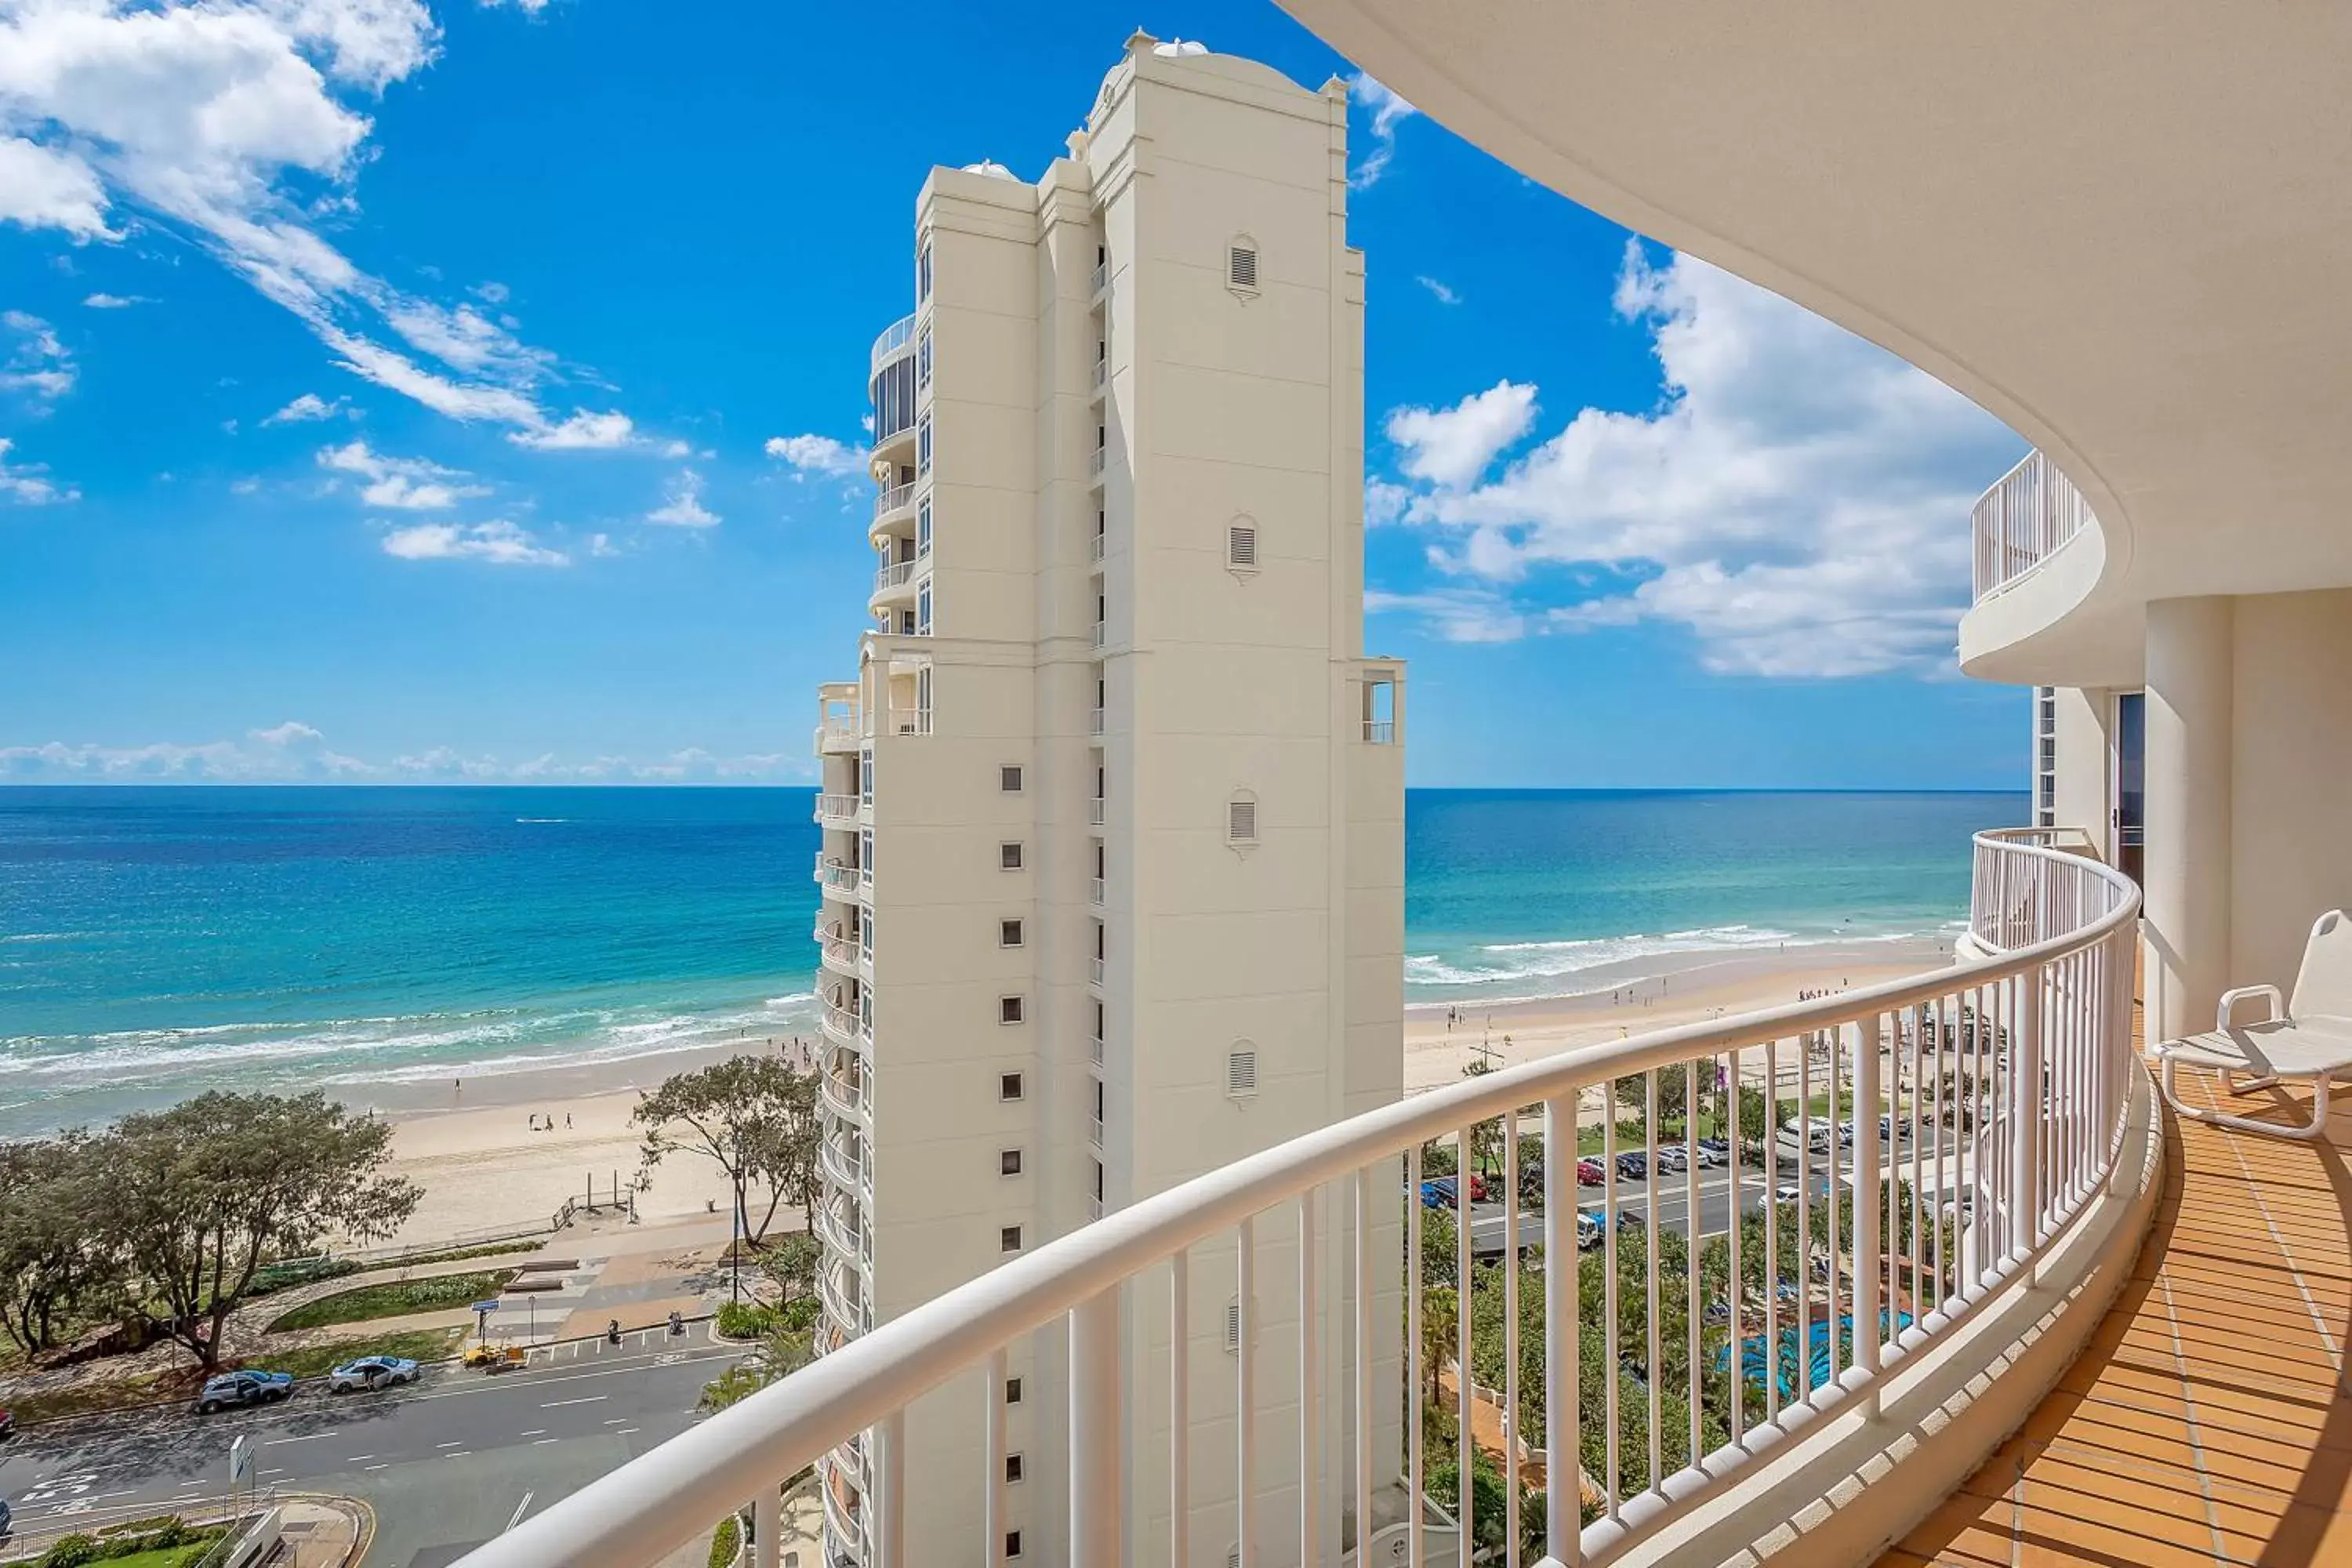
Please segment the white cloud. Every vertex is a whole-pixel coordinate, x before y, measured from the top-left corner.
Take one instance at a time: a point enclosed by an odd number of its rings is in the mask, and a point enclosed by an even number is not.
[[[722,756],[694,746],[641,760],[610,754],[573,763],[545,752],[511,762],[442,745],[378,763],[338,752],[316,727],[290,721],[238,738],[190,744],[168,742],[134,745],[59,742],[0,746],[0,781],[21,783],[332,783],[359,781],[521,783],[755,783],[803,781],[814,772],[811,760],[791,752]]]
[[[0,222],[15,222],[27,228],[57,227],[79,241],[120,237],[105,222],[107,201],[101,181],[79,158],[16,136],[0,134]]]
[[[591,534],[589,542],[589,554],[594,558],[612,558],[623,552],[613,544],[608,534],[600,531]]]
[[[1535,385],[1504,381],[1444,410],[1408,407],[1391,412],[1384,426],[1389,439],[1402,449],[1398,465],[1407,475],[1454,490],[1475,484],[1500,453],[1522,438],[1531,429],[1537,412]]]
[[[1368,616],[1403,612],[1419,617],[1443,640],[1462,643],[1489,643],[1519,640],[1532,629],[1529,616],[1496,592],[1477,589],[1442,589],[1415,594],[1398,594],[1367,590],[1363,606]]]
[[[78,489],[61,486],[48,478],[47,466],[37,464],[12,464],[7,457],[14,445],[10,438],[0,437],[0,499],[22,505],[36,506],[75,501],[80,499]]]
[[[1461,297],[1457,291],[1441,280],[1426,275],[1417,275],[1414,281],[1427,290],[1442,304],[1452,306],[1461,304]]]
[[[830,437],[810,434],[795,436],[769,437],[763,447],[767,456],[782,461],[803,475],[813,473],[829,477],[849,477],[865,473],[866,458],[861,451]]]
[[[87,308],[104,310],[120,310],[154,301],[143,296],[124,296],[100,291],[87,295],[81,303]]]
[[[1409,487],[1377,478],[1368,477],[1364,488],[1365,523],[1371,528],[1402,521],[1415,495]]]
[[[494,280],[487,280],[475,286],[471,291],[478,297],[493,305],[505,304],[510,298],[510,290],[506,284]]]
[[[572,417],[559,424],[509,433],[509,439],[521,446],[540,450],[612,449],[628,447],[637,442],[632,419],[620,412],[593,413],[577,410]]]
[[[499,8],[502,5],[510,3],[527,16],[537,16],[546,9],[551,0],[478,0],[483,9]]]
[[[1396,128],[1400,122],[1419,113],[1413,105],[1368,73],[1360,73],[1347,80],[1352,96],[1371,113],[1370,130],[1375,144],[1349,176],[1349,184],[1357,189],[1370,188],[1382,177],[1394,156]]]
[[[320,216],[349,213],[374,125],[368,110],[387,87],[420,72],[437,56],[442,36],[422,0],[9,0],[0,6],[0,219],[59,229],[79,241],[120,238],[138,214],[187,234],[257,289],[297,316],[344,368],[457,420],[494,420],[530,432],[555,425],[536,399],[552,358],[516,338],[511,323],[420,296],[362,270],[321,234]]]
[[[373,451],[364,440],[354,440],[343,446],[322,448],[316,457],[321,467],[359,476],[369,481],[360,494],[364,505],[405,510],[446,510],[462,500],[491,494],[488,487],[457,483],[469,476],[424,459],[393,458]]]
[[[571,558],[562,551],[543,546],[528,531],[511,521],[496,521],[478,524],[426,523],[402,528],[386,534],[381,546],[385,553],[405,560],[471,559],[499,565],[565,566]]]
[[[1633,241],[1616,285],[1616,310],[1651,332],[1665,393],[1660,406],[1642,414],[1585,407],[1559,432],[1488,483],[1464,479],[1464,462],[1431,461],[1432,446],[1412,445],[1401,467],[1434,486],[1415,497],[1407,517],[1433,530],[1432,563],[1467,585],[1493,593],[1541,569],[1581,565],[1604,579],[1600,598],[1519,614],[1526,629],[1570,632],[1649,619],[1687,629],[1710,670],[1778,677],[1839,677],[1946,666],[1969,585],[1968,507],[1985,481],[2013,461],[2021,443],[1994,419],[1922,372],[1779,298],[1687,256],[1654,267]]]
[[[304,393],[260,422],[265,426],[317,421],[330,418],[344,409],[345,400],[338,398],[331,402],[312,393]]]
[[[0,311],[0,324],[16,337],[5,358],[0,358],[0,391],[22,392],[42,401],[55,401],[71,389],[79,374],[71,356],[47,321],[26,311],[13,310]]]
[[[646,521],[660,525],[698,529],[718,525],[722,520],[700,503],[701,480],[695,471],[685,468],[672,484],[664,505],[646,514]]]
[[[233,480],[228,487],[230,493],[242,497],[257,493],[261,488],[261,481],[256,478],[247,477]]]

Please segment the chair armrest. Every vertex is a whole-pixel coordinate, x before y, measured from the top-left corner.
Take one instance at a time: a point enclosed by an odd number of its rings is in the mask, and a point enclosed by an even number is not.
[[[2260,1021],[2276,1021],[2283,1014],[2283,999],[2278,987],[2271,984],[2259,984],[2231,989],[2222,994],[2218,1005],[2216,1029],[2224,1032],[2231,1026],[2233,1008],[2239,1001],[2256,996],[2266,997],[2270,1005],[2267,1018]]]

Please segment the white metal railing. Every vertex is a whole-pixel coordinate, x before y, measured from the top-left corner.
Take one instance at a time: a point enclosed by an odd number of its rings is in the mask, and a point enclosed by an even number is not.
[[[1094,363],[1092,374],[1092,390],[1098,393],[1106,386],[1108,378],[1108,360],[1099,358]]]
[[[989,1505],[968,1523],[976,1560],[1000,1563],[1003,1409],[996,1399],[1010,1348],[1058,1323],[1067,1344],[1066,1521],[1034,1521],[1059,1561],[1120,1563],[1128,1494],[1175,1499],[1173,1557],[1189,1562],[1189,1443],[1166,1444],[1168,1472],[1126,1476],[1129,1384],[1194,1391],[1174,1421],[1239,1433],[1239,1475],[1309,1479],[1297,1513],[1265,1514],[1254,1492],[1218,1490],[1219,1530],[1280,1562],[1326,1562],[1325,1520],[1350,1508],[1360,1519],[1401,1468],[1416,1534],[1426,1498],[1422,1418],[1430,1382],[1420,1288],[1442,1276],[1464,1301],[1500,1292],[1501,1312],[1455,1311],[1457,1465],[1471,1470],[1471,1389],[1486,1383],[1549,1455],[1591,1458],[1546,1467],[1543,1539],[1508,1560],[1605,1563],[1694,1507],[1738,1487],[1760,1459],[1837,1427],[1824,1420],[2026,1273],[2101,1189],[2120,1147],[2132,1082],[2131,984],[2138,895],[2128,880],[2094,859],[1990,836],[1979,846],[2048,891],[2042,919],[2073,927],[2016,950],[1889,984],[1572,1050],[1447,1086],[1328,1125],[1118,1210],[901,1315],[477,1548],[466,1568],[640,1568],[724,1513],[863,1430],[877,1433],[866,1524],[882,1568],[907,1564],[908,1500],[937,1495],[907,1447],[907,1406],[951,1384],[975,1430],[929,1465],[971,1463]],[[1456,1226],[1451,1263],[1425,1256],[1418,1188],[1424,1144],[1487,1145],[1516,1175],[1523,1134],[1541,1127],[1540,1212],[1521,1229],[1521,1182],[1502,1180],[1500,1237],[1541,1236],[1540,1260],[1475,1261],[1482,1224]],[[1612,1165],[1624,1142],[1679,1149],[1579,1210],[1578,1152],[1589,1142]],[[1331,1415],[1342,1451],[1322,1453],[1326,1423],[1260,1419],[1265,1396]],[[1296,1386],[1265,1387],[1260,1345],[1278,1333]],[[1213,1381],[1192,1369],[1223,1364],[1225,1301],[1239,1303],[1232,1367]],[[1524,1489],[1516,1450],[1498,1464],[1513,1515]],[[1520,1280],[1540,1268],[1544,1292],[1522,1324]],[[1587,1335],[1600,1339],[1598,1387],[1584,1373]],[[1463,1538],[1477,1539],[1468,1497],[1454,1511]],[[1661,1089],[1696,1112],[1668,1121]],[[1387,1421],[1405,1403],[1402,1454]],[[1341,1375],[1325,1387],[1327,1346]]]
[[[828,891],[854,894],[858,888],[860,878],[858,868],[827,860],[821,851],[816,857],[814,878]]]
[[[818,1074],[819,1097],[835,1115],[863,1127],[866,1118],[862,1082],[845,1082],[830,1072]]]
[[[1105,535],[1098,532],[1092,537],[1091,545],[1091,561],[1096,563],[1099,563],[1105,559],[1107,540]]]
[[[835,1043],[854,1049],[862,1049],[864,1038],[859,1024],[858,1015],[852,1010],[827,1004],[824,1008],[821,1021],[821,1030]]]
[[[1368,743],[1380,744],[1392,744],[1394,740],[1394,721],[1366,720],[1364,723],[1364,739]]]
[[[1102,477],[1107,467],[1108,448],[1103,447],[1098,447],[1090,453],[1088,462],[1088,471],[1090,479],[1098,479]]]
[[[1103,1120],[1097,1115],[1089,1115],[1089,1137],[1093,1148],[1098,1152],[1103,1149],[1105,1142]]]
[[[896,321],[883,331],[874,342],[870,355],[870,374],[880,369],[886,362],[895,357],[912,343],[917,317],[911,313]]]
[[[879,490],[877,495],[874,511],[877,520],[912,504],[916,487],[911,481]]]
[[[870,965],[863,950],[856,941],[828,934],[820,930],[815,934],[821,944],[824,960],[827,967],[852,978],[863,978]]]
[[[1098,649],[1106,647],[1107,636],[1107,623],[1098,619],[1092,625],[1092,646]]]
[[[2018,846],[2056,850],[2066,856],[2097,858],[2090,837],[2078,828],[2050,826],[1990,830],[1975,838],[1969,934],[1988,951],[2007,952],[2048,940],[2079,927],[2089,917],[2080,902],[2089,889],[2061,858],[2013,854]]]
[[[887,710],[890,732],[902,736],[927,735],[932,732],[932,713],[929,709],[893,707]]]
[[[1092,1037],[1090,1044],[1091,1061],[1095,1067],[1099,1068],[1105,1066],[1106,1042],[1100,1036]]]
[[[874,582],[874,591],[877,595],[906,584],[910,581],[917,563],[910,561],[884,565],[877,570]]]
[[[1105,904],[1105,878],[1096,877],[1090,879],[1090,900],[1097,908]]]
[[[1107,285],[1108,275],[1108,262],[1097,263],[1092,273],[1090,282],[1090,294],[1099,295]]]
[[[1980,600],[2032,569],[2095,519],[2079,491],[2038,449],[2030,454],[1979,497],[1970,511],[1973,541],[1973,598]]]
[[[1100,826],[1106,825],[1106,801],[1100,797],[1095,797],[1089,801],[1089,821],[1092,826]]]
[[[1106,960],[1100,957],[1094,957],[1089,962],[1089,980],[1092,984],[1099,986],[1105,983],[1107,966]]]
[[[856,749],[860,742],[862,726],[859,718],[854,713],[845,718],[830,717],[820,722],[815,730],[813,740],[813,751],[823,752]]]
[[[851,819],[856,817],[860,808],[860,797],[852,795],[821,794],[816,796],[814,816],[818,821]]]
[[[1105,732],[1105,719],[1103,708],[1098,706],[1090,710],[1089,725],[1089,733],[1094,736],[1102,736]]]

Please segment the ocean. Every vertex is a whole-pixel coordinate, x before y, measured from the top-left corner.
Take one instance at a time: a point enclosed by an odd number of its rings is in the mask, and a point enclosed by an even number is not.
[[[181,787],[0,787],[0,1137],[99,1120],[214,1088],[322,1086],[362,1099],[365,1087],[489,1077],[583,1062],[616,1063],[814,1029],[811,792],[798,789]],[[2023,794],[1412,791],[1407,801],[1407,1002],[1573,995],[1593,970],[1616,984],[1651,958],[1757,947],[1951,934],[1967,912],[1970,832],[2024,820]]]

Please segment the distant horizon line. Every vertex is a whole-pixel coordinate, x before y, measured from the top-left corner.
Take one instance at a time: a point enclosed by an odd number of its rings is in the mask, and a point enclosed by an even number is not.
[[[822,793],[821,784],[811,782],[734,783],[698,781],[380,781],[221,780],[184,781],[147,779],[63,782],[0,780],[0,791],[47,790],[116,791],[136,789],[184,791],[515,790],[634,791],[682,790],[749,792],[774,790]],[[1519,794],[1776,794],[2029,795],[2030,784],[1952,786],[1741,784],[1557,785],[1544,784],[1436,785],[1407,784],[1407,793]]]

